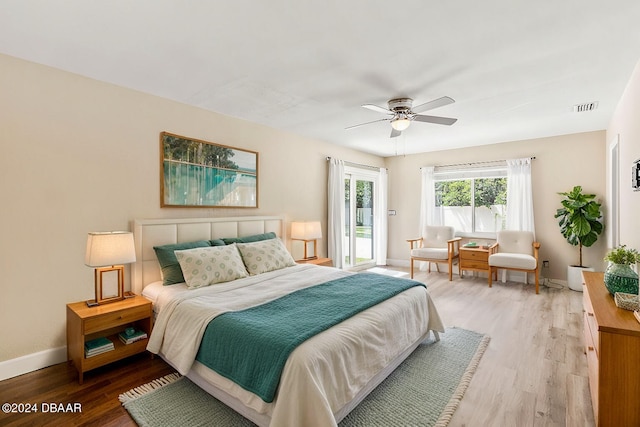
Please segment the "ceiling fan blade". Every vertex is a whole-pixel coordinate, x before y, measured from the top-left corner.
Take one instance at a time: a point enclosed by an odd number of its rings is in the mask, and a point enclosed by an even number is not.
[[[369,109],[373,111],[380,112],[386,114],[392,114],[394,113],[390,110],[373,104],[363,104],[362,107]]]
[[[402,132],[395,129],[392,128],[390,136],[390,138],[394,138],[400,136]]]
[[[414,115],[413,120],[417,121],[437,124],[446,125],[451,125],[455,123],[458,119],[444,117],[424,115]]]
[[[345,130],[348,130],[356,128],[362,126],[378,122],[384,121],[388,121],[391,119],[387,118],[382,118],[384,119],[380,119],[368,122],[355,125],[351,126],[345,128]]]
[[[451,98],[447,96],[445,96],[416,106],[411,110],[415,113],[417,113],[433,109],[454,103],[456,101]]]

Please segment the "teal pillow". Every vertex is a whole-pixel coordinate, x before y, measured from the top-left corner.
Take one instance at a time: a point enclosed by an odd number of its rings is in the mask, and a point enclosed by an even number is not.
[[[227,244],[221,239],[214,239],[209,241],[212,247],[213,246],[224,246]]]
[[[272,239],[276,238],[276,234],[273,232],[269,232],[267,233],[259,234],[242,237],[232,238],[225,238],[221,239],[227,244],[238,243],[250,243],[255,242]]]
[[[153,246],[161,268],[163,279],[163,285],[171,285],[185,282],[185,280],[179,263],[175,255],[174,251],[181,250],[212,246],[210,242],[205,240],[198,241],[158,246]]]

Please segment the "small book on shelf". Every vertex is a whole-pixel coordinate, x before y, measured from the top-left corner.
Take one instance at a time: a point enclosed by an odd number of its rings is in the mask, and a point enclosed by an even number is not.
[[[148,338],[147,333],[141,330],[135,330],[135,331],[127,333],[129,331],[123,331],[118,334],[120,340],[125,344],[129,344]]]
[[[109,351],[114,350],[114,345],[112,341],[105,337],[101,337],[85,342],[85,357],[89,357],[93,356]]]

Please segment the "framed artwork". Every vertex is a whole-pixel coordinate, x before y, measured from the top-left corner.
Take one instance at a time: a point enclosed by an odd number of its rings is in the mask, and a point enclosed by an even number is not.
[[[161,207],[209,207],[258,208],[258,153],[192,138],[161,132],[160,137],[160,166]]]

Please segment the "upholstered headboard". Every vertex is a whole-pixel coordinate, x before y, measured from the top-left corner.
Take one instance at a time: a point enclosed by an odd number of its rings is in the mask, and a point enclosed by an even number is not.
[[[132,291],[139,295],[146,285],[161,279],[161,272],[153,246],[180,243],[201,240],[208,240],[232,237],[241,237],[269,232],[273,232],[286,243],[284,230],[285,220],[283,216],[256,216],[252,217],[216,218],[148,219],[138,219],[134,221],[133,228],[136,253],[136,262],[132,264]]]

